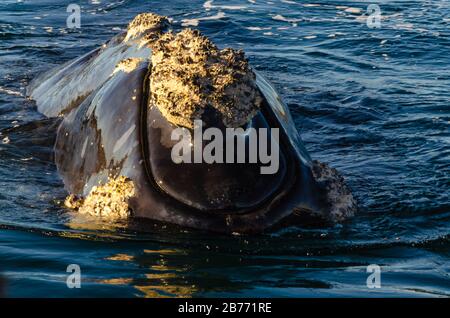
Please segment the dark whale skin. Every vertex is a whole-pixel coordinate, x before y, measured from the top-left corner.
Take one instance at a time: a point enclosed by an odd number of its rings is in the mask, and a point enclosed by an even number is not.
[[[120,72],[111,77],[102,87],[91,94],[77,107],[65,116],[58,130],[55,146],[55,159],[58,170],[68,191],[79,196],[86,196],[95,185],[105,183],[109,176],[125,175],[133,181],[136,187],[136,195],[130,203],[134,219],[145,218],[172,223],[184,226],[221,232],[260,232],[276,223],[299,206],[300,198],[304,199],[304,206],[311,206],[309,200],[314,196],[309,190],[313,179],[308,169],[302,169],[302,164],[296,157],[286,136],[283,137],[283,148],[288,153],[290,160],[285,159],[280,174],[269,177],[274,183],[279,182],[278,187],[270,183],[263,183],[278,190],[268,194],[260,192],[263,198],[257,199],[257,204],[247,204],[246,209],[222,209],[218,211],[203,211],[173,198],[158,187],[146,171],[144,153],[142,146],[143,130],[142,109],[145,105],[144,83],[147,74],[148,64],[143,62],[138,68],[129,73]],[[150,149],[162,151],[164,147],[153,138]],[[187,183],[179,183],[179,189],[199,191]],[[157,117],[158,113],[154,108],[150,107],[147,120]],[[205,169],[190,170],[192,180]],[[220,183],[222,179],[211,176],[212,182]],[[247,180],[249,186],[259,180]],[[264,107],[270,107],[265,102]]]

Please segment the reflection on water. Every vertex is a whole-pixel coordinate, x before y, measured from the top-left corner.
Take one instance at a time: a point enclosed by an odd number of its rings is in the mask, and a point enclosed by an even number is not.
[[[0,298],[2,298],[6,296],[6,281],[2,274],[0,274]]]
[[[115,285],[131,285],[143,294],[144,297],[192,297],[197,290],[195,284],[189,284],[184,275],[185,270],[175,267],[169,266],[167,256],[187,255],[183,251],[179,250],[143,250],[144,257],[136,258],[131,255],[119,254],[108,257],[106,260],[130,262],[135,262],[139,263],[139,258],[141,261],[140,266],[148,268],[148,272],[144,278],[139,279],[120,277],[122,278],[112,278],[98,281],[101,283]],[[148,259],[143,260],[147,254],[154,256]],[[155,262],[155,265],[150,265],[149,262]]]
[[[251,288],[249,280],[241,279],[231,280],[219,272],[210,272],[218,262],[223,266],[229,267],[227,271],[236,271],[236,276],[240,276],[239,272],[245,268],[245,262],[241,256],[231,262],[212,261],[208,258],[202,258],[197,255],[181,250],[143,250],[139,256],[135,256],[123,254],[119,254],[106,258],[109,260],[134,263],[132,264],[144,269],[146,273],[138,278],[124,277],[111,278],[98,281],[104,284],[133,286],[137,290],[141,292],[143,297],[191,297],[205,291],[214,292],[233,291],[237,292],[243,289]],[[288,283],[290,271],[286,270],[275,275],[264,270],[257,283],[270,287],[281,288],[285,287],[290,288],[296,287],[305,288],[331,288],[331,285],[318,281],[305,279],[297,277],[294,282]],[[264,260],[254,265],[264,267]],[[218,254],[219,260],[223,257]]]
[[[74,230],[91,231],[102,231],[114,233],[116,231],[122,229],[127,228],[127,221],[121,220],[111,222],[111,220],[101,218],[86,214],[77,213],[76,211],[68,211],[67,213],[68,221],[65,225],[69,228]]]

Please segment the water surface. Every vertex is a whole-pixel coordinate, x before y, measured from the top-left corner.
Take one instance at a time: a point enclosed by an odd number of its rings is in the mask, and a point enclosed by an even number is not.
[[[42,297],[225,296],[289,297],[352,296],[450,296],[450,199],[450,76],[449,1],[376,1],[382,12],[381,28],[368,28],[365,13],[370,1],[173,1],[115,0],[79,1],[82,8],[81,29],[71,30],[66,28],[67,6],[74,1],[26,0],[3,0],[0,4],[0,270],[7,282],[7,296]],[[341,225],[292,227],[259,236],[223,236],[155,224],[149,233],[134,233],[121,224],[111,225],[77,220],[59,204],[66,194],[53,162],[52,148],[57,122],[45,118],[37,112],[34,103],[25,97],[25,87],[39,73],[87,52],[121,31],[136,14],[148,11],[171,16],[176,27],[189,26],[198,28],[222,47],[244,48],[253,66],[273,82],[290,108],[311,156],[337,168],[345,175],[359,202],[360,210],[357,216]],[[382,269],[382,285],[379,290],[366,287],[366,266],[377,263]],[[82,271],[82,289],[68,289],[66,268],[69,264],[79,264]]]

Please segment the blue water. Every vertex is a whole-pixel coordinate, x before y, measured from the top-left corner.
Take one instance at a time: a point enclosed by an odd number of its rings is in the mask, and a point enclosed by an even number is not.
[[[259,297],[378,296],[450,296],[450,37],[450,1],[444,1],[263,1],[176,1],[144,0],[98,1],[1,0],[0,9],[0,272],[6,282],[5,296],[14,297],[74,297],[255,296]],[[135,15],[147,10],[172,17],[174,25],[193,24],[222,47],[244,48],[253,66],[273,82],[290,108],[311,156],[337,168],[345,175],[359,202],[360,210],[357,216],[341,225],[292,227],[259,236],[222,236],[156,224],[150,233],[133,233],[119,224],[75,224],[71,214],[60,205],[66,195],[53,163],[52,148],[57,122],[45,119],[25,96],[25,88],[36,75],[94,48],[122,30]],[[66,8],[72,2],[82,6],[81,29],[66,29]],[[68,289],[66,283],[68,264],[79,264],[82,274],[82,289]],[[370,3],[379,4],[382,16],[380,28],[369,28],[363,15]],[[381,265],[381,289],[369,289],[366,284],[368,264]]]

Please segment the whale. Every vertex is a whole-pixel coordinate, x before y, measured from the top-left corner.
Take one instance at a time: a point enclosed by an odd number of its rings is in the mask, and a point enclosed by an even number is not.
[[[243,53],[230,49],[220,50],[198,31],[189,29],[178,32],[167,18],[151,13],[142,13],[133,19],[126,30],[95,49],[38,76],[30,83],[26,94],[34,101],[39,112],[50,118],[61,117],[54,147],[56,167],[66,189],[70,195],[66,205],[70,208],[101,217],[125,218],[137,223],[149,221],[163,222],[189,228],[222,233],[261,233],[305,216],[316,218],[325,222],[341,222],[355,214],[357,208],[355,200],[341,173],[325,164],[311,159],[297,130],[289,109],[271,83],[259,72],[250,66]],[[214,161],[184,162],[173,160],[174,147],[180,140],[173,140],[175,132],[193,134],[195,129],[192,119],[202,120],[206,125],[201,129],[212,128],[218,134],[230,128],[244,130],[239,150],[234,145],[232,159],[243,153],[247,158],[262,147],[261,140],[267,143],[269,148],[277,147],[277,160],[276,171],[260,173],[267,164],[258,161],[230,163]],[[208,145],[203,141],[198,147],[192,143],[183,143],[184,155],[194,158],[196,149],[204,150]],[[247,133],[251,129],[267,129],[267,133],[253,146]],[[224,141],[215,144],[220,146]]]

